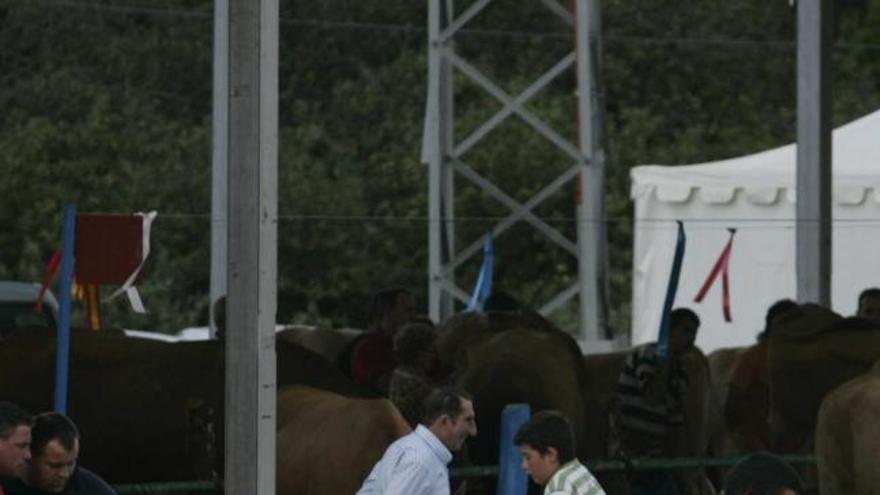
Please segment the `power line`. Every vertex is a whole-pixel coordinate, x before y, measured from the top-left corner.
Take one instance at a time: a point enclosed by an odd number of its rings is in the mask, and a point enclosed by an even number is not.
[[[675,225],[676,220],[681,220],[686,224],[695,225],[697,229],[715,228],[719,225],[735,225],[750,229],[767,229],[794,228],[798,220],[794,218],[783,219],[750,217],[720,218],[703,217],[699,218],[638,218],[617,216],[598,221],[586,219],[579,222],[589,223],[603,222],[607,224],[628,223],[645,225],[649,228],[663,228]],[[440,219],[422,215],[414,216],[379,215],[356,215],[278,214],[279,221],[311,222],[334,222],[343,223],[358,222],[418,223],[420,228],[427,222],[450,222],[446,219]],[[211,220],[211,213],[192,213],[172,212],[164,213],[160,211],[156,221],[163,219],[180,220]],[[833,222],[841,227],[880,226],[880,219],[834,218]],[[498,222],[507,218],[507,216],[457,216],[453,222],[472,223]],[[580,221],[574,216],[541,217],[544,222],[560,224],[575,224]],[[131,212],[103,212],[85,212],[89,214],[112,214],[127,215]],[[806,219],[799,222],[813,222]]]
[[[797,46],[795,40],[755,40],[717,37],[713,38],[695,38],[622,35],[610,33],[600,36],[603,42],[655,45],[739,46],[746,47],[771,47],[793,49]],[[204,20],[213,19],[213,12],[170,8],[157,8],[118,4],[105,4],[75,0],[0,0],[5,3],[15,3],[31,5],[38,4],[57,7],[66,7],[106,11],[129,15],[144,15],[162,17],[194,18]],[[381,23],[358,21],[339,21],[323,19],[283,17],[278,20],[282,25],[332,29],[346,29],[403,33],[424,35],[427,31],[426,27],[409,24]],[[572,33],[562,30],[558,32],[496,29],[473,29],[463,28],[460,32],[462,36],[481,37],[533,38],[571,41]],[[880,50],[880,43],[835,42],[832,48],[843,49]]]
[[[213,16],[213,12],[198,11],[193,10],[153,8],[148,7],[117,4],[98,3],[73,0],[3,0],[3,2],[8,4],[13,3],[25,4],[28,6],[39,4],[52,7],[67,7],[92,10],[99,10],[107,12],[113,12],[132,15],[145,15],[159,17],[170,17],[211,19]]]

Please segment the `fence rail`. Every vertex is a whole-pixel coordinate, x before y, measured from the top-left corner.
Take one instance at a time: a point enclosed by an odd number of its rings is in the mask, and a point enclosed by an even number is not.
[[[742,456],[716,458],[712,457],[637,459],[627,461],[619,460],[600,460],[589,461],[584,464],[593,472],[625,470],[650,470],[701,467],[716,467],[731,466],[740,460]],[[143,494],[199,493],[218,492],[222,490],[222,481],[190,481],[174,482],[127,484],[115,485],[114,487],[120,495]],[[470,466],[454,468],[450,471],[453,478],[493,477],[498,475],[499,470],[498,466]],[[780,455],[782,459],[793,464],[816,464],[816,457],[812,455]]]
[[[588,461],[584,463],[592,472],[627,470],[652,470],[699,467],[716,467],[731,466],[742,459],[742,455],[732,457],[699,457],[677,458],[650,458],[634,459],[626,461],[622,460],[600,460]],[[498,466],[471,466],[454,468],[451,471],[453,478],[489,477],[498,475]],[[816,464],[816,457],[812,455],[780,455],[779,457],[792,464]]]
[[[222,491],[222,481],[192,481],[125,484],[114,485],[114,489],[121,495],[140,494],[153,494],[192,493],[218,492]]]

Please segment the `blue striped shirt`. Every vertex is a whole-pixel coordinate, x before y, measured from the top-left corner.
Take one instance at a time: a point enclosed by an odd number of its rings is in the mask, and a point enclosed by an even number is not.
[[[362,495],[449,495],[450,488],[447,464],[452,460],[452,454],[444,444],[427,428],[420,424],[413,432],[399,439],[390,445],[380,460],[373,468],[357,494]]]

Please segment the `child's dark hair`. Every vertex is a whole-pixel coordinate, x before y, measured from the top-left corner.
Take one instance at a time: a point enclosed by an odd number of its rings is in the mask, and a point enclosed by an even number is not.
[[[515,435],[514,442],[516,446],[527,446],[532,448],[543,455],[547,453],[551,447],[557,450],[560,466],[574,459],[575,441],[572,427],[568,419],[558,411],[540,411],[533,416],[524,424],[520,428]]]

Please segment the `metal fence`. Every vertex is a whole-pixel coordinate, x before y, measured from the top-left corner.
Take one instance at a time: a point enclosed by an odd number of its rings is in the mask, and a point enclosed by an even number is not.
[[[741,456],[733,457],[702,457],[641,459],[625,460],[600,460],[589,461],[584,464],[593,472],[631,470],[652,470],[703,467],[729,467],[741,460]],[[139,494],[203,493],[222,492],[222,481],[217,481],[191,481],[158,483],[124,484],[113,486],[120,495]],[[496,477],[499,472],[498,466],[470,466],[453,468],[451,474],[453,478],[463,478]],[[792,464],[816,464],[816,457],[812,455],[780,455],[782,459]]]

